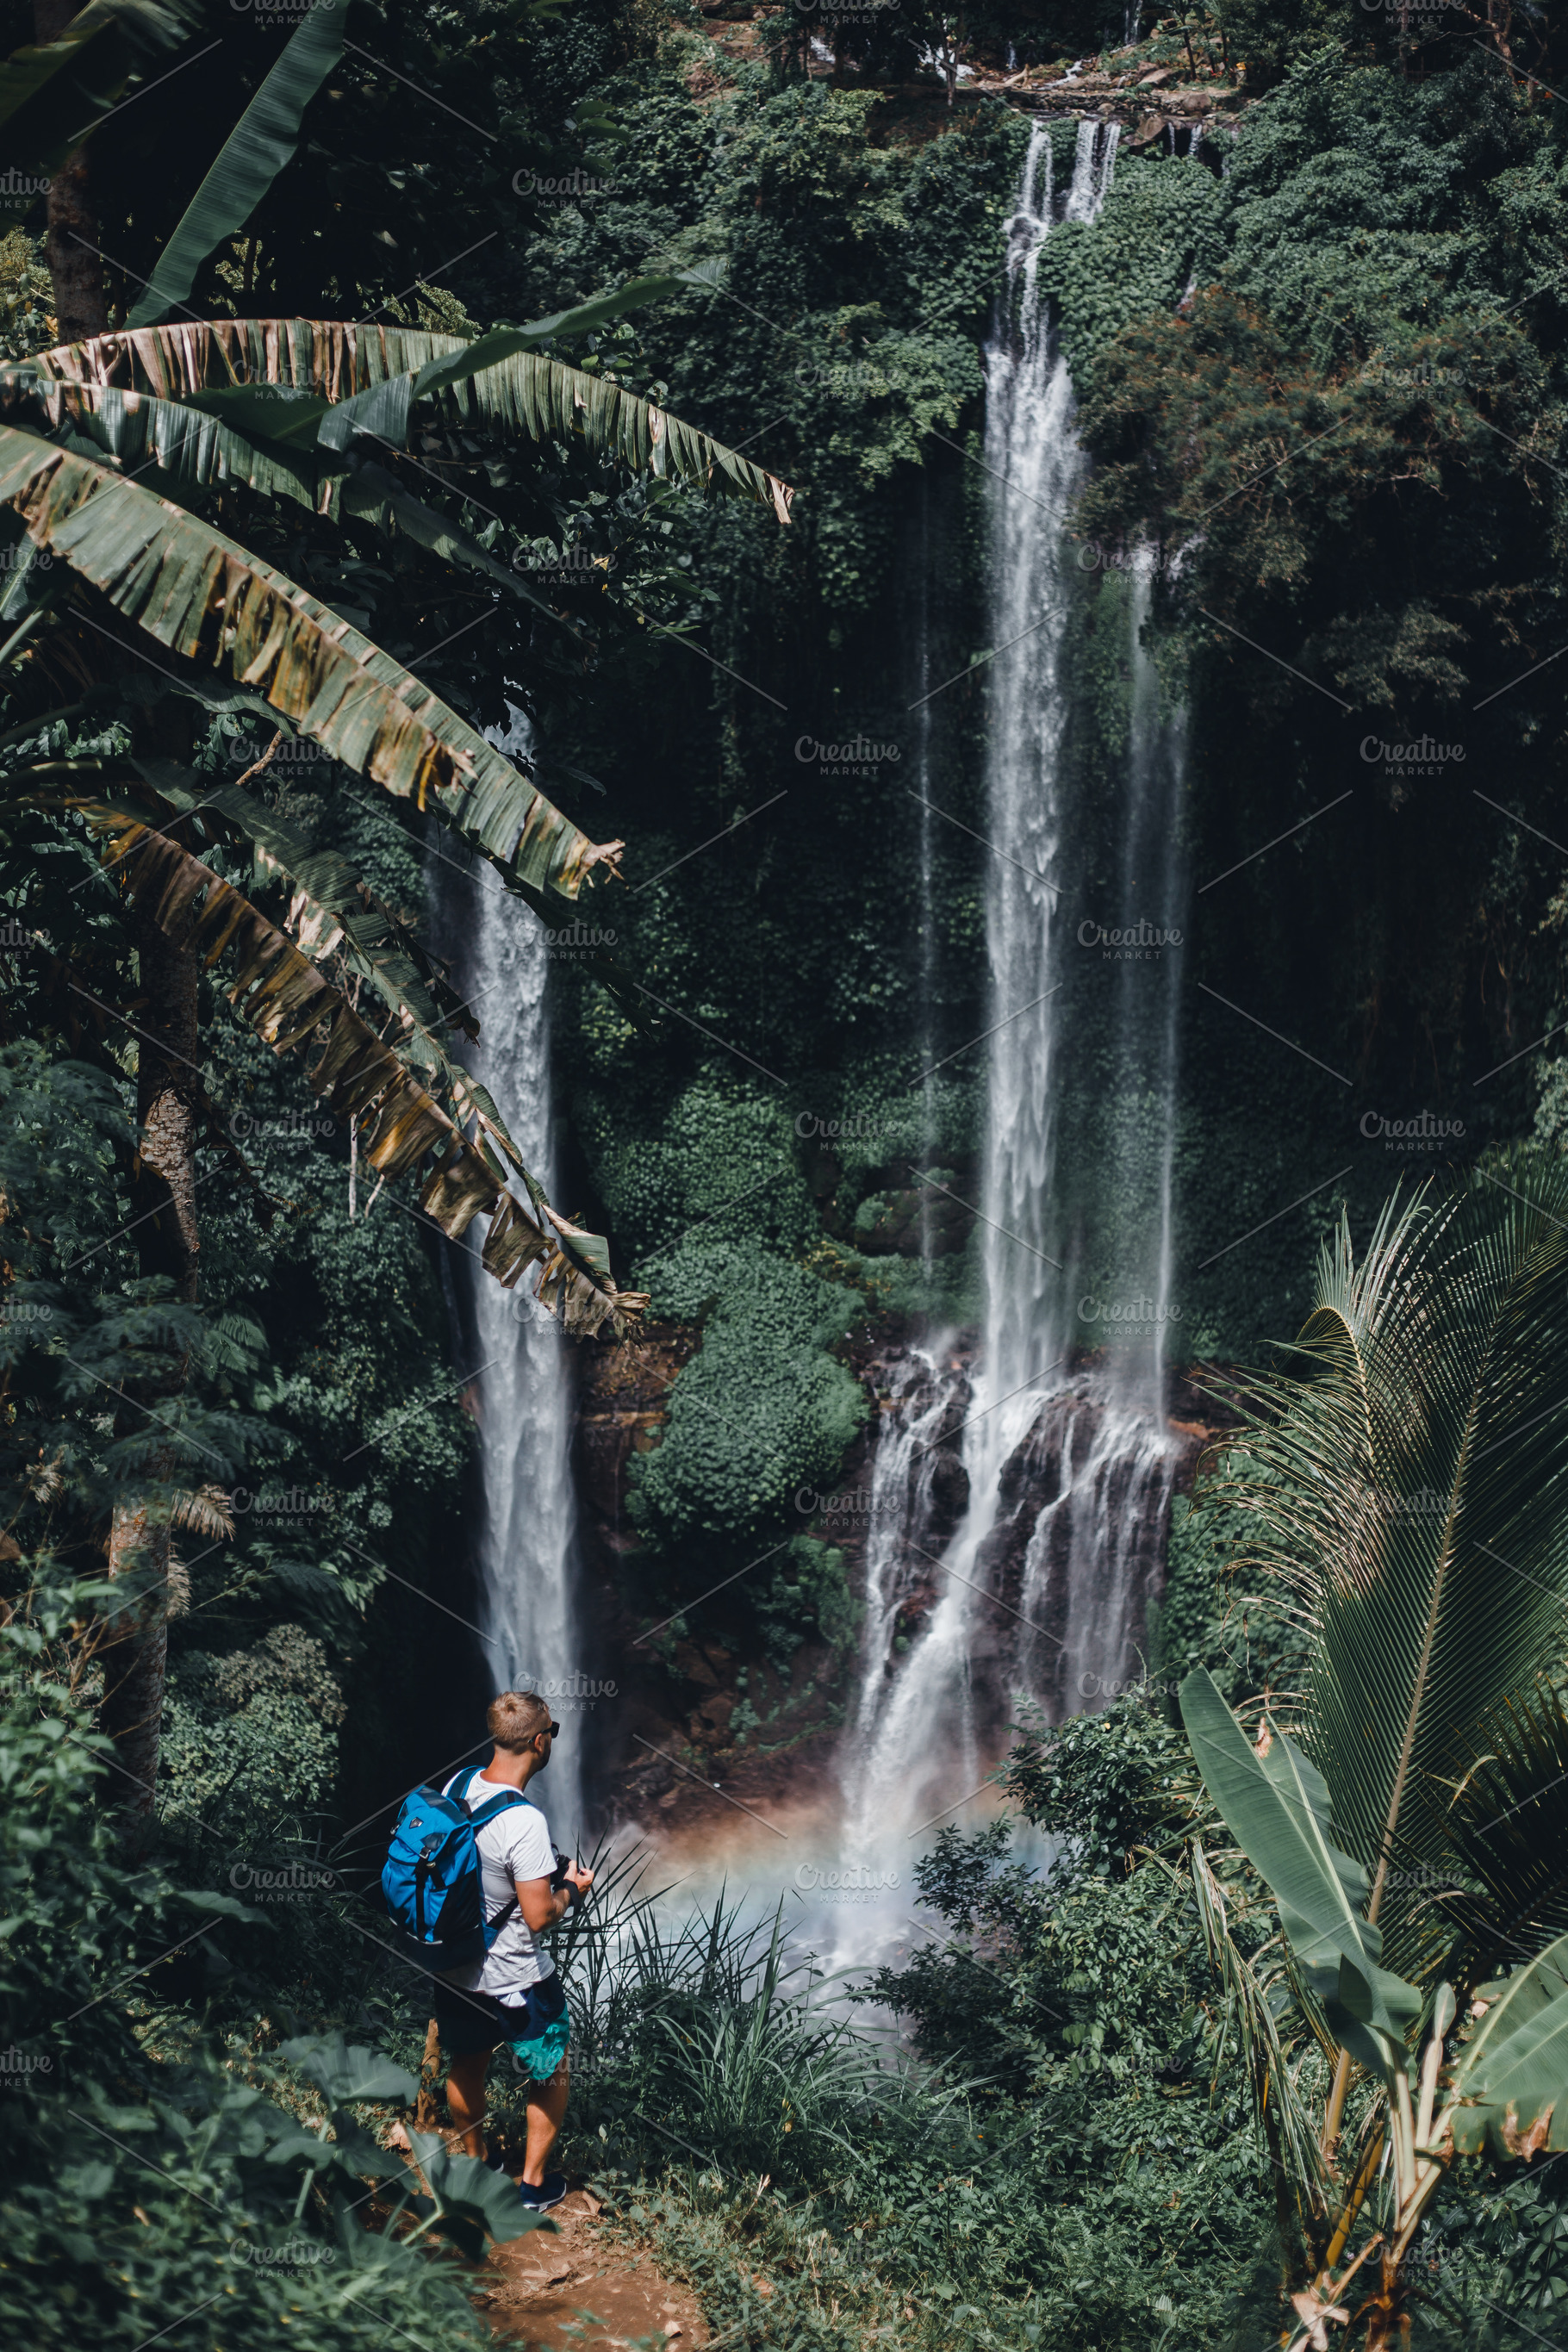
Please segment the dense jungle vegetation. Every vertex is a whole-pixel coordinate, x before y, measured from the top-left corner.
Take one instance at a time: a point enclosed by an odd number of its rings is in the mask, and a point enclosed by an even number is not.
[[[1194,46],[1240,93],[1191,154],[1129,147],[1096,222],[1064,226],[1042,256],[1094,465],[1071,527],[1080,579],[1068,657],[1078,686],[1067,758],[1092,886],[1115,871],[1106,776],[1129,740],[1125,643],[1135,551],[1159,557],[1149,644],[1187,718],[1189,935],[1177,1184],[1184,1348],[1225,1369],[1240,1416],[1211,1475],[1178,1507],[1148,1680],[1058,1734],[1026,1726],[1005,1775],[1007,1820],[942,1838],[919,1874],[932,1948],[859,1989],[858,2006],[729,1905],[680,1934],[617,1882],[562,1937],[579,2062],[564,2157],[700,2296],[717,2342],[1001,2347],[1558,2343],[1568,2305],[1568,2089],[1551,2040],[1485,2074],[1488,1986],[1554,2020],[1567,1827],[1568,52],[1555,10],[1223,0],[1204,17],[1138,18],[1100,0],[911,1],[881,13],[535,0],[4,0],[0,68],[0,2314],[18,2343],[425,2347],[486,2341],[466,2267],[506,2218],[464,2160],[433,2155],[413,2182],[387,2129],[413,2096],[422,1989],[393,1965],[374,1884],[396,1792],[470,1741],[487,1677],[466,1629],[474,1433],[451,1345],[451,1254],[481,1205],[499,1265],[539,1271],[586,1349],[647,1318],[701,1328],[658,1443],[637,1458],[626,1559],[632,1604],[650,1623],[688,1603],[742,1654],[845,1655],[856,1612],[836,1553],[792,1499],[830,1486],[867,1412],[848,1337],[973,1320],[989,664],[983,351],[1030,118],[924,62],[1006,66],[1137,56],[1176,71]],[[548,1205],[462,1072],[475,1016],[457,999],[437,920],[434,860],[525,896],[542,921],[599,934],[553,975],[567,1169]],[[1083,1263],[1110,1246],[1115,1048],[1090,975],[1074,976],[1061,1078]],[[289,370],[321,335],[221,337],[196,349],[202,321],[353,324],[387,357],[320,399]],[[456,781],[525,710],[539,795],[497,761],[485,793]],[[1398,1178],[1434,1176],[1428,1228],[1373,1221]],[[107,387],[64,349],[145,327]],[[1470,2100],[1438,2162],[1424,2138],[1438,2075]],[[772,1579],[690,1598],[777,1548]],[[1401,1515],[1377,1497],[1433,1494],[1452,1508]]]

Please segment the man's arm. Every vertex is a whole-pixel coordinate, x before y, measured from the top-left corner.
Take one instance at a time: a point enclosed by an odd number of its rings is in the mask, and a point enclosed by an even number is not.
[[[559,1922],[572,1906],[574,1890],[585,1895],[593,1885],[593,1873],[568,1865],[565,1884],[557,1888],[547,1876],[514,1882],[520,1910],[530,1929],[536,1934]]]

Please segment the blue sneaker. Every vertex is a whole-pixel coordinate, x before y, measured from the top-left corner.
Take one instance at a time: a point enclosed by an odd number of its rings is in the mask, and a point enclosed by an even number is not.
[[[524,2206],[532,2210],[544,2211],[560,2203],[567,2192],[566,2176],[559,2172],[547,2172],[542,2184],[535,2185],[521,2179],[517,2184],[519,2196]]]

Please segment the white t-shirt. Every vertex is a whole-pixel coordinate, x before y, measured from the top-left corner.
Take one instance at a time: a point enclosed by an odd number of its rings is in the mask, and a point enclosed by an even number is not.
[[[527,1797],[506,1807],[477,1831],[476,1843],[480,1858],[485,1916],[493,1917],[510,1898],[514,1906],[482,1961],[447,1972],[450,1981],[462,1989],[511,2000],[555,1971],[551,1957],[535,1937],[515,1901],[516,1882],[550,1877],[556,1867],[553,1844],[543,1812]],[[465,1794],[472,1811],[477,1811],[510,1784],[492,1781],[481,1770]],[[461,1794],[466,1775],[460,1772],[447,1784],[446,1794]]]

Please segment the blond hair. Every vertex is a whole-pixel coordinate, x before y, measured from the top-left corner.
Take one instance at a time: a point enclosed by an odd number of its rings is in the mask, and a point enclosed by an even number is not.
[[[504,1691],[490,1703],[486,1718],[490,1738],[499,1748],[514,1753],[526,1751],[540,1732],[548,1729],[552,1719],[548,1704],[535,1693]]]

